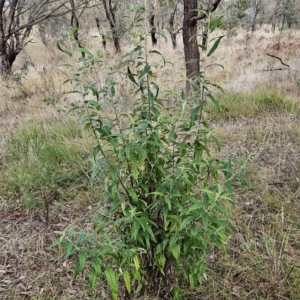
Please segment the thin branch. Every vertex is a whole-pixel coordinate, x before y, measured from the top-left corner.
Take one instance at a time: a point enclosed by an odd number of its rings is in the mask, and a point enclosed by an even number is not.
[[[269,69],[264,69],[261,71],[273,71],[286,70],[290,70],[286,68],[271,68]]]
[[[204,19],[206,18],[208,14],[216,10],[219,4],[222,0],[216,0],[212,5],[210,9],[205,10],[203,14],[202,12],[200,15],[194,17],[187,21],[189,22],[193,22]]]
[[[285,66],[290,67],[290,66],[284,63],[281,58],[278,57],[274,55],[270,54],[266,52],[265,53],[265,54],[273,58],[274,58],[278,59],[281,63],[281,64]]]

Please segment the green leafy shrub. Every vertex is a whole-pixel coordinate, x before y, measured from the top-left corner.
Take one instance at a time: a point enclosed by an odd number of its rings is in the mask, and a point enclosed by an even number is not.
[[[129,111],[124,105],[118,90],[118,83],[112,78],[102,86],[97,82],[89,82],[87,74],[95,68],[101,69],[101,58],[93,56],[87,49],[77,49],[87,54],[84,59],[80,58],[70,79],[75,84],[83,99],[82,105],[73,106],[82,112],[81,123],[92,131],[96,139],[96,144],[93,151],[95,165],[93,174],[97,177],[97,171],[105,174],[104,182],[106,193],[103,202],[109,203],[109,209],[103,208],[98,215],[94,228],[101,237],[101,242],[82,232],[75,232],[70,228],[58,233],[62,236],[55,244],[64,243],[66,251],[61,257],[66,258],[76,254],[78,260],[75,270],[75,277],[89,266],[89,281],[92,289],[98,277],[106,280],[114,300],[118,298],[121,283],[125,288],[127,297],[153,291],[161,297],[179,298],[181,294],[180,286],[187,281],[192,289],[206,278],[207,268],[206,257],[216,247],[223,249],[226,239],[231,233],[230,225],[232,197],[232,188],[242,180],[242,167],[235,164],[235,160],[222,161],[210,154],[212,149],[219,149],[219,145],[210,128],[209,124],[202,119],[203,99],[209,98],[218,107],[217,102],[206,84],[203,72],[199,76],[199,85],[194,98],[186,95],[183,91],[177,96],[173,94],[179,104],[169,107],[170,100],[167,95],[160,96],[160,88],[152,72],[153,67],[148,62],[148,55],[161,55],[162,61],[157,65],[164,65],[166,59],[157,51],[146,51],[143,35],[138,35],[139,41],[131,52],[123,56],[118,72],[126,67],[126,76],[132,87],[132,97],[135,101],[133,110]],[[103,105],[104,101],[110,101],[111,111],[104,110]]]

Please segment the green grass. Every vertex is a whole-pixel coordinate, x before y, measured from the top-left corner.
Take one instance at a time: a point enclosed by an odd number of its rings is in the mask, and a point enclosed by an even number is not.
[[[217,113],[217,118],[224,118],[228,119],[232,118],[234,119],[240,117],[256,117],[263,114],[270,113],[289,113],[297,115],[300,113],[300,109],[298,105],[291,99],[287,96],[271,88],[269,88],[263,91],[252,92],[242,93],[228,93],[220,95],[219,99],[220,103],[220,112]],[[210,106],[209,110],[217,111]]]
[[[43,199],[60,200],[71,200],[77,198],[80,193],[86,191],[90,184],[90,179],[89,175],[91,167],[91,162],[89,161],[91,144],[87,143],[88,138],[82,138],[81,133],[74,121],[67,122],[59,122],[51,127],[44,128],[43,126],[33,123],[25,124],[19,129],[11,133],[5,144],[3,153],[2,164],[0,168],[1,175],[0,184],[0,194],[20,199],[21,207],[29,209],[39,208],[43,206]]]

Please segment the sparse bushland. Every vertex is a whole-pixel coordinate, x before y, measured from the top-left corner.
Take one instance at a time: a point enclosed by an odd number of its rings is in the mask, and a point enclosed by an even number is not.
[[[255,172],[247,174],[255,186],[236,190],[235,197],[237,205],[233,208],[231,225],[233,233],[226,243],[224,252],[215,249],[209,253],[206,261],[209,268],[207,280],[193,291],[189,290],[188,286],[182,287],[186,294],[185,299],[297,299],[300,293],[299,236],[300,159],[299,154],[300,122],[297,110],[299,102],[297,86],[294,82],[294,71],[255,72],[265,67],[264,60],[250,67],[247,55],[251,55],[251,59],[261,54],[262,46],[272,47],[278,42],[279,35],[265,34],[263,30],[252,37],[251,48],[245,53],[243,44],[246,40],[246,33],[242,32],[235,38],[231,38],[228,45],[220,45],[217,53],[225,67],[224,71],[212,70],[211,78],[218,78],[227,91],[220,99],[221,113],[214,112],[213,131],[221,142],[223,159],[229,156],[248,157],[248,167]],[[111,299],[109,288],[105,281],[97,281],[93,291],[89,293],[88,272],[78,276],[75,282],[72,274],[76,264],[74,255],[63,263],[56,262],[52,259],[64,253],[62,249],[48,247],[58,237],[52,231],[62,231],[72,222],[74,232],[88,231],[87,235],[92,234],[93,222],[89,220],[96,212],[105,213],[109,208],[100,201],[103,186],[94,185],[95,193],[90,188],[90,182],[83,172],[78,173],[78,166],[90,175],[91,163],[85,156],[93,143],[85,144],[86,138],[74,138],[76,125],[70,116],[56,113],[56,109],[42,102],[43,95],[29,93],[26,97],[13,98],[14,88],[1,104],[1,113],[0,140],[1,182],[6,181],[4,193],[0,192],[0,213],[1,239],[0,270],[0,296],[6,299]],[[14,166],[26,171],[28,156],[17,155],[9,156],[7,151],[15,153],[10,144],[15,136],[14,145],[19,145],[24,154],[28,154],[17,140],[22,140],[21,131],[26,137],[42,136],[43,129],[58,148],[68,153],[68,145],[77,150],[78,156],[72,154],[70,160],[63,154],[63,165],[57,164],[59,173],[66,170],[71,178],[70,182],[77,182],[74,177],[84,183],[78,191],[75,186],[63,185],[70,197],[55,198],[50,205],[49,231],[45,233],[45,225],[39,218],[45,220],[44,210],[40,201],[43,189],[41,185],[32,194],[30,190],[21,195],[24,206],[20,206],[21,200],[14,185],[10,191],[8,171],[12,174]],[[183,60],[177,51],[173,66],[167,65],[173,77],[179,79]],[[297,65],[297,57],[291,56],[295,51],[293,44],[277,51]],[[63,133],[59,143],[51,133],[53,126],[58,131],[64,131],[65,124],[71,124],[73,133]],[[281,44],[288,45],[299,33],[292,31],[280,35]],[[127,106],[132,107],[134,101],[130,94],[131,86],[123,84]],[[172,57],[170,51],[161,42],[160,51],[167,57]],[[40,77],[32,67],[25,80]],[[176,88],[165,75],[157,79]],[[103,243],[102,236],[94,236],[92,243]],[[155,68],[155,75],[160,76],[165,71]],[[43,80],[35,82],[43,92]],[[39,134],[24,134],[35,128]],[[51,163],[42,155],[37,155],[38,159]],[[234,49],[230,60],[226,51]],[[275,103],[275,110],[264,103]],[[36,166],[46,167],[44,163],[34,162]],[[156,299],[145,294],[141,299]],[[36,56],[45,55],[41,50]],[[234,68],[238,61],[241,68]],[[247,106],[250,114],[242,107]],[[240,99],[243,105],[236,105]],[[227,109],[222,112],[222,104]],[[258,111],[258,102],[262,109]],[[264,98],[264,90],[268,97]],[[233,95],[229,98],[226,93]],[[272,85],[272,89],[265,88]]]

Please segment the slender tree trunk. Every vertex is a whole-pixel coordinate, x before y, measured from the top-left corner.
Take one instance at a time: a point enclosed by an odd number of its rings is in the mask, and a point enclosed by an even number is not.
[[[205,26],[202,30],[202,46],[207,47],[208,32],[208,28],[206,27]]]
[[[112,32],[113,39],[115,51],[116,53],[120,53],[121,52],[120,39],[117,31],[116,24],[116,18],[115,14],[116,8],[116,2],[114,6],[112,6],[111,0],[108,0],[108,6],[106,0],[103,0],[103,4],[105,9],[106,16],[110,25]]]
[[[192,87],[190,80],[192,80],[199,73],[200,69],[200,54],[199,49],[197,43],[197,21],[191,21],[191,18],[198,16],[197,7],[197,0],[184,0],[184,9],[183,32],[183,39],[184,49],[186,68],[186,75],[187,79],[186,86],[186,91],[189,92],[191,91]]]
[[[78,32],[80,24],[79,23],[79,19],[76,14],[75,5],[74,0],[70,0],[71,8],[72,6],[71,21],[71,27],[76,28],[78,29],[73,33],[73,36],[79,48],[83,48],[83,47],[80,40],[79,41],[79,36]],[[81,52],[82,59],[83,58],[85,58],[85,52]]]
[[[176,38],[177,32],[174,31],[174,22],[177,9],[177,2],[173,11],[172,9],[172,11],[170,16],[169,25],[169,31],[171,38],[173,49],[176,49],[177,45],[177,41]]]
[[[150,1],[149,4],[149,13],[150,13],[149,17],[150,31],[152,44],[154,47],[157,43],[156,32],[155,20],[155,16],[156,2]]]
[[[274,33],[276,28],[277,18],[277,17],[279,10],[281,2],[281,0],[277,0],[275,7],[275,8],[272,20],[272,32]]]
[[[100,34],[101,34],[102,40],[102,45],[104,49],[105,51],[106,49],[106,38],[104,33],[102,32],[100,24],[100,20],[98,16],[98,13],[96,5],[97,4],[96,0],[94,0],[93,3],[94,4],[93,7],[94,16],[96,23],[97,28]]]
[[[2,52],[1,50],[0,57],[0,74],[3,75],[7,75],[12,72],[11,71],[12,64],[10,64],[7,54]]]
[[[96,16],[95,15],[95,19],[97,27],[98,30],[101,35],[102,39],[102,44],[104,49],[106,50],[106,38],[103,32],[101,31],[100,22],[99,18]]]
[[[252,22],[251,27],[252,32],[254,32],[256,28],[256,24],[258,13],[259,15],[260,7],[260,2],[257,0],[255,0],[254,9],[254,14]]]
[[[20,49],[19,48],[15,49],[14,44],[11,44],[11,50],[8,46],[8,41],[1,37],[1,34],[0,37],[0,74],[2,75],[6,75],[10,74],[12,70],[12,66],[16,58],[20,51]],[[11,40],[11,43],[13,43],[13,40]]]
[[[42,42],[46,47],[48,43],[47,42],[45,28],[43,25],[39,25],[38,28],[39,34]]]
[[[78,29],[79,27],[79,22],[76,16],[74,17],[75,12],[73,12],[71,18],[71,26],[74,27]],[[79,37],[78,30],[73,33],[73,36],[79,48],[83,48],[83,47],[80,40],[79,41]],[[83,58],[85,58],[85,52],[81,52],[82,59]],[[74,23],[75,20],[75,25]]]
[[[156,26],[155,28],[154,21],[155,15],[151,15],[149,19],[149,22],[151,30],[150,29],[152,44],[153,46],[157,44],[157,39],[155,35],[156,35]]]

